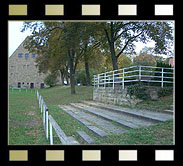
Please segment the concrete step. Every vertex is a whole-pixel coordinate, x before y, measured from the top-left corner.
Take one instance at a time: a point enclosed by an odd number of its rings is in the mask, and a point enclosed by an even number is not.
[[[118,134],[126,131],[126,129],[125,129],[113,124],[111,121],[104,119],[92,114],[86,112],[81,110],[68,105],[66,107],[75,114],[77,115],[84,120],[85,120],[96,126],[100,126],[101,129],[102,127],[102,129],[111,133],[115,133]]]
[[[135,117],[147,120],[155,122],[161,122],[171,119],[173,119],[173,115],[168,115],[165,113],[161,112],[157,112],[145,110],[131,109],[125,108],[118,106],[110,105],[101,103],[97,103],[90,101],[81,101],[81,103],[97,108],[105,109],[113,112],[117,112],[123,114],[129,115]]]
[[[95,126],[93,126],[93,124],[80,117],[79,115],[74,114],[70,108],[71,107],[67,107],[65,104],[64,106],[62,105],[57,106],[60,108],[65,112],[71,116],[75,119],[77,120],[84,125],[97,136],[101,137],[108,136],[110,135],[104,131],[100,129]]]
[[[67,137],[67,141],[68,140],[70,145],[79,145],[81,144],[77,141],[76,141],[74,137],[70,136],[71,137]]]
[[[90,144],[95,142],[96,141],[83,131],[77,131],[77,133],[82,139],[83,140],[87,143]]]
[[[129,116],[127,120],[126,118],[115,113],[110,113],[110,111],[99,109],[89,107],[85,105],[83,105],[79,103],[71,103],[70,105],[74,107],[75,108],[81,109],[83,111],[96,115],[105,119],[113,121],[129,129],[139,128],[140,126],[137,125],[132,122],[132,118],[131,118]],[[137,122],[137,119],[134,119],[133,117],[134,122],[136,120]],[[131,120],[131,122],[129,121],[129,117]],[[141,121],[138,121],[139,125]]]

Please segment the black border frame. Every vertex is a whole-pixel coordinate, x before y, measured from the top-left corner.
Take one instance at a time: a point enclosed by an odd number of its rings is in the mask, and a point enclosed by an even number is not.
[[[62,165],[69,166],[73,164],[80,165],[104,165],[108,164],[116,166],[121,164],[126,166],[131,164],[140,166],[152,164],[153,165],[181,165],[183,162],[183,149],[182,144],[183,138],[182,109],[179,110],[176,102],[175,110],[177,108],[175,116],[175,145],[91,145],[70,146],[60,145],[53,146],[47,145],[42,146],[40,145],[8,145],[8,92],[7,94],[8,88],[8,55],[8,20],[57,20],[61,19],[66,20],[175,20],[175,43],[178,43],[177,21],[177,1],[173,0],[115,0],[111,1],[103,0],[54,0],[44,0],[40,1],[26,0],[9,0],[2,4],[0,25],[1,29],[0,47],[1,79],[0,83],[1,93],[0,124],[1,128],[0,141],[1,146],[0,153],[0,164],[7,166],[23,166],[41,165],[45,165],[49,166],[54,165]],[[81,16],[81,4],[101,4],[101,16]],[[28,12],[27,16],[8,16],[8,4],[28,4]],[[65,160],[60,162],[45,162],[45,150],[55,150],[57,149],[65,151]],[[154,4],[174,4],[174,12],[173,16],[155,16],[154,11]],[[64,4],[64,16],[45,16],[45,10],[44,8],[45,4]],[[137,4],[137,16],[118,16],[118,4]],[[16,150],[28,150],[28,161],[24,162],[9,162],[9,150]],[[101,161],[96,161],[88,162],[82,161],[82,150],[88,149],[101,150]],[[129,149],[138,151],[138,161],[118,161],[118,150],[127,150]],[[174,161],[155,161],[155,150],[174,150]],[[178,68],[178,58],[176,56],[176,68]],[[178,55],[178,49],[176,44],[175,54]],[[176,83],[176,91],[180,82]]]

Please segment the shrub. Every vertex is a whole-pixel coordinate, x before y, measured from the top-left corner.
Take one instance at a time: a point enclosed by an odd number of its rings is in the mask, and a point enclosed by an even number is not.
[[[51,87],[55,86],[58,81],[57,78],[57,74],[53,73],[49,74],[44,80],[45,84]]]
[[[147,88],[143,85],[140,83],[137,84],[128,86],[127,89],[127,95],[131,96],[129,97],[135,96],[137,98],[144,100],[148,100],[150,97],[146,91]]]
[[[170,95],[173,93],[173,88],[171,87],[164,87],[160,89],[157,93],[158,93],[158,97],[162,97]]]

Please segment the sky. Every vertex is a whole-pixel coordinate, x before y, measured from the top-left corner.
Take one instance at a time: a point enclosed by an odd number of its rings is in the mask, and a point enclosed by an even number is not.
[[[31,32],[27,30],[25,32],[21,32],[21,30],[23,26],[23,21],[9,21],[8,24],[9,30],[8,28],[9,32],[8,39],[9,47],[8,48],[9,54],[10,57],[13,53],[24,40],[27,36],[31,35]],[[144,48],[145,46],[150,47],[154,47],[154,42],[150,42],[146,44],[144,44],[140,42],[139,42],[135,44],[136,46],[136,50],[134,50],[138,53],[137,54],[142,50],[140,49]]]

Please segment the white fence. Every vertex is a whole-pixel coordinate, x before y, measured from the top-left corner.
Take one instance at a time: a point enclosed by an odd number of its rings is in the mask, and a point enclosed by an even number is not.
[[[125,68],[124,68],[107,72],[96,75],[94,75],[93,82],[94,87],[101,87],[99,86],[106,87],[110,87],[112,86],[114,88],[116,84],[121,85],[124,90],[125,84],[125,83],[134,82],[148,82],[161,83],[161,87],[163,87],[165,83],[169,83],[173,84],[174,80],[173,72],[173,68],[156,67],[148,66],[133,66]]]
[[[49,135],[48,130],[48,107],[47,107],[45,102],[44,101],[43,97],[39,94],[38,89],[37,91],[37,99],[39,103],[39,107],[41,110],[42,118],[43,122],[43,126],[45,130],[46,136],[47,141],[48,139],[48,133]]]
[[[53,145],[53,128],[54,128],[56,133],[60,140],[63,144],[67,144],[69,143],[66,140],[67,137],[66,136],[59,126],[58,125],[51,115],[48,114],[48,107],[47,107],[45,102],[43,98],[39,93],[37,89],[37,98],[39,105],[39,109],[40,107],[43,122],[43,126],[45,130],[46,136],[47,141],[48,139],[50,140],[50,144]],[[72,143],[70,142],[69,142],[70,145]]]
[[[15,88],[9,88],[9,92],[15,92],[13,91],[20,92],[24,92],[28,93],[28,92],[32,93],[36,93],[36,89],[29,89]]]

